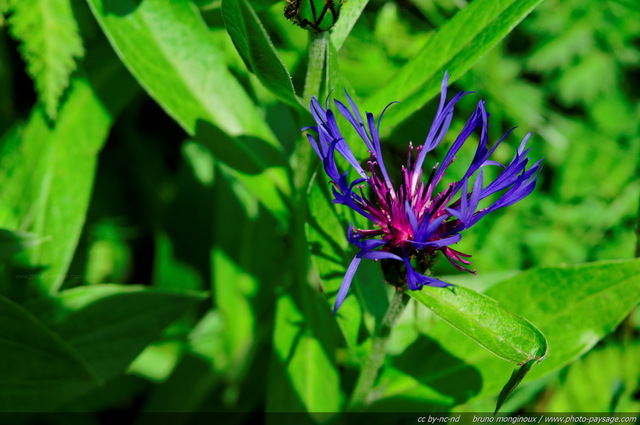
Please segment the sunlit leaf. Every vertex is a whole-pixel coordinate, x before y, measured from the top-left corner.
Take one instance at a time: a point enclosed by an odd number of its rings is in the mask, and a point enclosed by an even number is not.
[[[46,291],[55,292],[68,277],[66,273],[81,231],[90,198],[98,153],[106,139],[112,118],[91,85],[84,78],[78,78],[73,81],[68,98],[61,111],[59,119],[54,127],[50,128],[44,113],[40,108],[35,109],[15,145],[2,145],[5,161],[1,163],[0,183],[4,189],[0,192],[0,199],[7,209],[0,211],[1,225],[11,228],[25,229],[41,236],[47,241],[28,251],[33,264],[45,266],[47,270],[38,277],[41,285]]]
[[[525,272],[492,286],[486,293],[500,303],[505,310],[515,312],[535,324],[546,337],[548,344],[548,352],[546,358],[534,367],[526,378],[525,382],[553,372],[575,360],[589,350],[602,338],[614,329],[640,300],[640,260],[624,261],[603,261],[581,265],[539,269]],[[440,322],[428,330],[431,354],[444,359],[437,368],[426,368],[421,364],[412,365],[406,361],[394,362],[394,372],[397,376],[399,370],[408,375],[406,379],[398,375],[393,390],[386,391],[384,396],[392,400],[405,397],[423,387],[449,395],[458,403],[497,394],[511,375],[513,366],[494,356],[463,335],[452,331],[448,324]],[[466,382],[466,385],[447,386],[455,376],[455,382]]]
[[[242,57],[248,69],[258,77],[262,83],[280,98],[294,107],[300,107],[291,79],[290,75],[252,6],[247,0],[231,0],[222,2],[222,12],[226,27],[238,51]]]
[[[339,19],[332,29],[330,39],[335,49],[339,51],[357,21],[368,3],[368,0],[350,0],[346,2],[343,2],[340,11]]]
[[[408,291],[409,295],[432,310],[448,323],[480,345],[499,357],[519,365],[525,364],[533,360],[540,360],[546,355],[547,345],[545,338],[536,327],[526,320],[505,310],[494,300],[484,295],[461,286],[456,286],[445,288],[437,288],[426,286],[418,291]]]
[[[514,0],[478,0],[470,3],[442,26],[427,41],[423,47],[388,83],[367,99],[363,109],[376,112],[382,110],[389,102],[396,101],[402,102],[389,109],[385,116],[385,127],[389,130],[411,115],[439,92],[442,79],[446,70],[451,74],[450,82],[454,81],[465,72],[477,60],[510,32],[541,0],[518,1]]]
[[[11,35],[21,41],[21,53],[27,64],[27,70],[34,80],[40,97],[44,103],[47,116],[52,119],[56,119],[59,101],[63,91],[69,85],[69,76],[76,67],[75,58],[82,56],[84,51],[77,24],[74,17],[70,0],[11,0],[10,7],[12,14],[9,20]]]
[[[90,0],[89,5],[110,42],[126,66],[145,89],[185,131],[207,145],[216,157],[226,164],[228,172],[248,187],[285,224],[288,211],[285,201],[290,192],[282,148],[257,107],[239,82],[228,69],[221,49],[214,43],[205,23],[195,7],[189,2],[146,1],[141,4],[132,0],[105,1],[101,0]]]

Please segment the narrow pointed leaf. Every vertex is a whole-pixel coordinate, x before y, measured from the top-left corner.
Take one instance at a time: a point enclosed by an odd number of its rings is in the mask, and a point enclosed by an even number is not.
[[[226,28],[233,42],[244,61],[248,69],[256,75],[262,83],[281,99],[293,106],[300,108],[301,106],[296,96],[290,75],[252,6],[247,0],[223,0],[222,5],[222,12]]]
[[[337,52],[340,50],[346,39],[368,3],[368,0],[350,0],[343,3],[341,7],[338,21],[331,30],[330,40]]]
[[[531,360],[516,368],[513,373],[509,380],[505,385],[499,395],[494,413],[495,414],[498,412],[511,393],[515,390],[522,380],[531,369],[536,362],[536,360]]]

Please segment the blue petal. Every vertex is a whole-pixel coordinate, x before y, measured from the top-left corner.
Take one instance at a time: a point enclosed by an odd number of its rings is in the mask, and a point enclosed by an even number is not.
[[[402,258],[392,253],[384,251],[369,251],[364,254],[364,258],[367,259],[374,259],[372,260],[381,259],[392,259],[400,261],[402,261]]]
[[[440,287],[453,286],[451,284],[429,276],[426,276],[415,271],[412,267],[409,260],[406,255],[403,259],[405,263],[407,272],[407,280],[408,286],[410,290],[419,290],[425,285],[435,287]]]
[[[362,252],[359,252],[353,259],[350,264],[346,272],[342,283],[337,295],[333,311],[334,315],[340,307],[344,301],[348,292],[354,276],[357,269],[361,261],[362,257]]]

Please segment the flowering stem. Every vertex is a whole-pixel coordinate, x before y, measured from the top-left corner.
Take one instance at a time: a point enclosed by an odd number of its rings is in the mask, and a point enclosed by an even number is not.
[[[321,98],[320,93],[324,76],[328,38],[327,33],[322,33],[318,34],[311,32],[309,36],[308,55],[308,66],[303,95],[305,102],[309,102],[312,95]],[[307,186],[311,178],[314,162],[312,159],[314,154],[310,144],[305,140],[297,144],[294,151],[293,168],[296,172],[294,178],[294,185],[297,190],[299,199],[295,202],[306,202],[306,196]]]
[[[386,357],[386,348],[392,330],[405,308],[410,298],[405,291],[398,290],[394,293],[389,306],[382,320],[376,330],[373,339],[371,354],[364,366],[359,377],[354,390],[350,404],[352,408],[367,403],[371,392]]]
[[[326,56],[328,41],[328,37],[327,33],[318,33],[310,33],[309,46],[308,67],[305,81],[305,85],[303,94],[305,102],[309,101],[312,95],[314,95],[320,99],[322,98],[320,92],[324,75]]]

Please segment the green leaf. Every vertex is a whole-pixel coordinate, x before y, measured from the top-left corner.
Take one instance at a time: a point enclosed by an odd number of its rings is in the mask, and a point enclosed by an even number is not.
[[[499,395],[494,412],[494,416],[498,412],[505,402],[510,395],[520,383],[527,374],[531,369],[536,362],[536,360],[530,360],[518,367],[514,371],[509,380],[505,385]]]
[[[301,107],[293,86],[290,75],[261,22],[250,3],[246,0],[223,0],[222,5],[222,14],[226,28],[233,42],[244,61],[248,69],[256,75],[264,85],[281,99],[295,107]]]
[[[340,9],[340,14],[337,22],[333,28],[332,27],[330,38],[331,42],[338,52],[365,8],[369,0],[350,0],[343,3]]]
[[[223,52],[214,42],[206,24],[191,3],[186,1],[168,2],[161,0],[150,0],[140,3],[133,0],[87,0],[93,13],[119,57],[152,98],[191,135],[207,145],[217,157],[227,165],[227,171],[247,187],[285,224],[289,213],[285,200],[290,192],[286,163],[282,148],[259,110],[238,81],[227,68]]]
[[[594,262],[580,265],[537,269],[524,272],[491,287],[486,293],[496,300],[505,310],[517,313],[537,326],[547,339],[548,351],[544,361],[535,366],[526,378],[525,382],[553,372],[577,359],[592,348],[597,342],[616,328],[640,299],[640,260]],[[399,363],[387,372],[393,374],[395,386],[384,392],[383,397],[400,397],[420,391],[439,389],[438,384],[454,379],[458,382],[477,382],[478,386],[465,388],[458,385],[457,390],[463,395],[457,402],[484,398],[498,393],[511,374],[509,364],[490,354],[462,334],[452,333],[447,323],[439,323],[428,330],[428,337],[438,342],[438,351],[456,360],[442,365],[426,375],[420,370],[414,370]],[[405,374],[402,378],[398,376],[400,366]],[[420,376],[418,382],[412,376]]]
[[[541,360],[546,355],[547,347],[545,338],[536,327],[523,318],[510,313],[504,309],[494,300],[484,295],[461,286],[438,288],[426,286],[418,291],[408,291],[409,295],[432,310],[448,323],[474,341],[502,359],[521,365],[533,360]]]
[[[523,273],[488,290],[487,295],[494,297],[506,309],[517,312],[540,328],[546,337],[549,345],[549,352],[545,360],[531,372],[531,378],[539,377],[555,370],[573,361],[588,351],[601,339],[613,331],[640,301],[640,260],[619,260],[617,261],[602,261],[580,265],[538,269]]]
[[[568,412],[572,411],[581,412],[593,411],[600,412],[640,412],[640,400],[633,396],[637,391],[640,378],[640,342],[636,338],[623,345],[618,344],[609,340],[605,346],[596,348],[570,366],[565,375],[551,383],[549,390],[553,392],[553,396],[545,407],[547,412]],[[594,388],[600,389],[594,392]]]
[[[44,103],[47,116],[54,121],[57,115],[59,101],[64,89],[68,86],[70,75],[76,67],[75,58],[80,57],[84,54],[77,23],[74,18],[70,0],[11,0],[10,7],[12,14],[9,19],[11,35],[21,41],[20,50],[23,57],[27,64],[27,70],[34,80],[40,98]]]
[[[216,296],[216,302],[219,306],[220,317],[225,330],[222,340],[228,363],[224,369],[229,380],[237,380],[245,373],[250,354],[255,349],[257,324],[251,301],[257,294],[259,283],[253,275],[245,271],[220,248],[214,247],[212,251],[211,260],[214,288]],[[241,228],[249,230],[252,226],[246,224]],[[229,282],[235,282],[231,286]]]
[[[313,295],[310,287],[299,288],[300,297],[293,297],[285,293],[281,294],[276,303],[276,315],[273,342],[274,355],[271,362],[267,398],[267,411],[292,412],[299,411],[313,414],[328,413],[339,411],[344,397],[340,385],[340,377],[333,358],[335,350],[335,343],[326,322],[332,320],[329,308],[319,308],[323,305],[318,297]]]
[[[427,41],[421,50],[383,87],[367,99],[363,109],[370,111],[380,111],[391,101],[401,101],[385,113],[385,126],[388,131],[413,114],[440,91],[441,82],[446,70],[450,75],[449,83],[453,82],[463,74],[485,53],[509,33],[526,16],[530,13],[541,0],[477,0],[470,3],[442,26]]]
[[[186,310],[204,297],[200,294],[189,292],[177,293],[153,290],[143,286],[106,284],[76,288],[64,291],[49,299],[28,305],[29,309],[39,316],[82,356],[100,378],[106,380],[124,372],[126,368],[144,348],[157,339],[165,327],[184,314]]]
[[[90,198],[98,153],[107,137],[112,118],[90,84],[84,78],[78,78],[73,81],[69,96],[62,109],[59,120],[53,128],[49,127],[43,111],[38,108],[34,110],[20,137],[8,144],[2,145],[1,154],[5,160],[0,165],[0,185],[4,188],[0,194],[0,201],[7,209],[0,209],[0,225],[10,228],[26,229],[43,237],[46,242],[28,251],[33,265],[44,265],[47,271],[41,274],[39,281],[44,291],[55,292],[67,277],[66,272],[72,258],[85,218],[85,214]]]
[[[49,330],[26,310],[6,298],[0,296],[0,411],[41,411],[54,408],[76,396],[99,382],[91,370],[78,354],[66,343]]]
[[[30,233],[18,231],[12,231],[4,229],[0,229],[0,261],[4,260],[21,251],[37,245],[43,241],[36,235]]]

